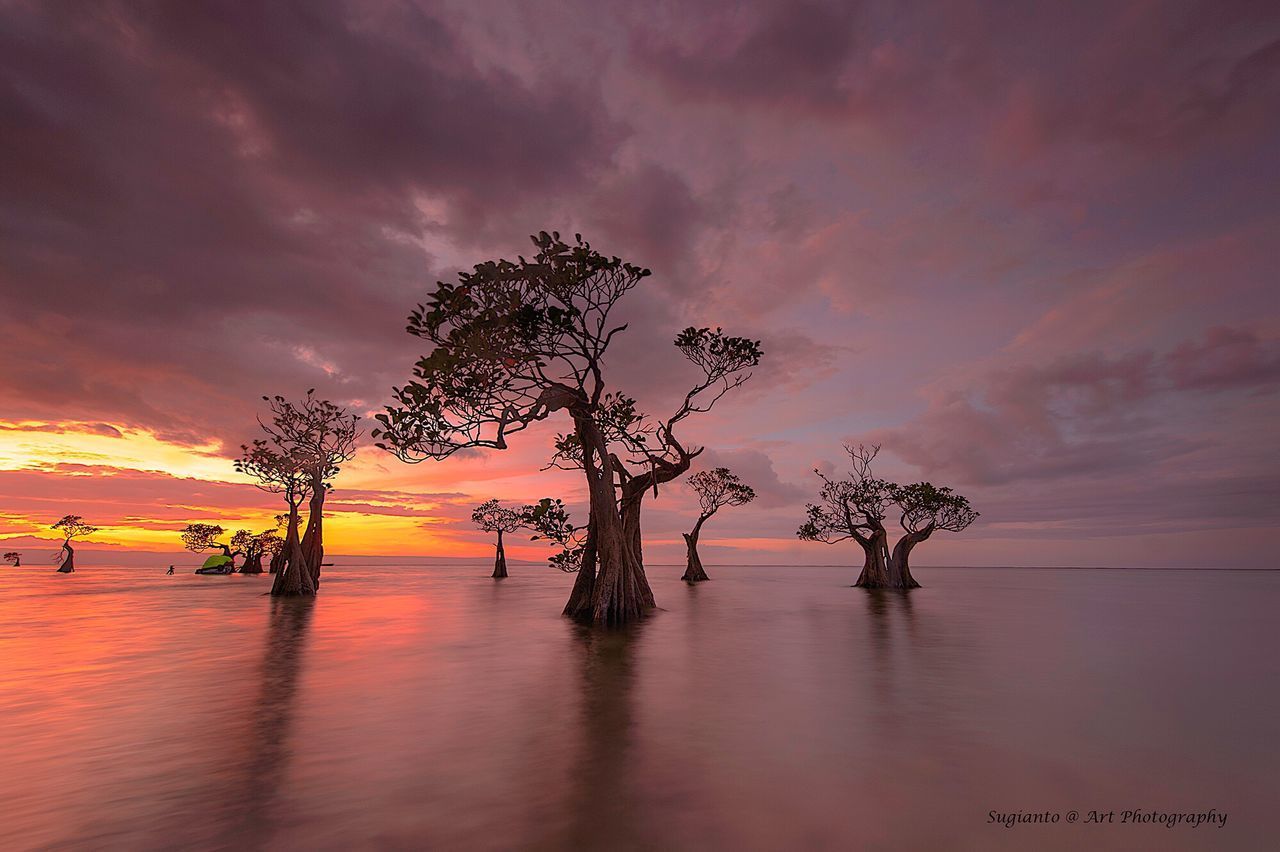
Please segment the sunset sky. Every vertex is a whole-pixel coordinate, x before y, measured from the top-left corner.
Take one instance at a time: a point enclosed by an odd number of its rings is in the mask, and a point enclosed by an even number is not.
[[[609,381],[656,415],[673,409],[693,377],[670,340],[690,323],[762,339],[766,359],[746,386],[689,426],[703,466],[729,465],[760,493],[756,504],[724,511],[703,532],[703,560],[722,563],[861,563],[850,549],[799,542],[794,536],[821,469],[840,472],[842,441],[882,443],[883,475],[953,485],[983,514],[965,534],[934,537],[915,557],[926,565],[1269,566],[1280,514],[1280,6],[1273,2],[1008,4],[786,2],[318,3],[0,3],[0,541],[45,560],[52,521],[72,512],[103,528],[94,541],[120,549],[178,551],[177,529],[193,521],[261,527],[280,505],[233,472],[230,458],[255,432],[263,393],[299,397],[309,388],[367,415],[379,410],[426,344],[404,333],[405,317],[435,283],[478,261],[529,252],[528,233],[559,228],[655,272],[621,309],[631,327],[611,353]],[[542,471],[558,421],[513,438],[511,449],[407,466],[367,444],[336,482],[326,533],[333,554],[480,556],[492,547],[468,520],[477,502],[561,496],[583,517],[580,475]],[[695,503],[678,483],[648,506],[646,559],[678,562]],[[545,547],[512,543],[510,556],[539,560]]]

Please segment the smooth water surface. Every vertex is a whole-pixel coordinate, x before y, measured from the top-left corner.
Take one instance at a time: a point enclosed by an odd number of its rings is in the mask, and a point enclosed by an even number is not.
[[[582,630],[558,616],[573,577],[518,564],[505,582],[489,580],[486,566],[403,568],[345,566],[329,569],[317,601],[271,601],[268,577],[163,576],[163,569],[97,568],[88,561],[74,576],[57,575],[45,566],[0,569],[0,848],[471,849],[1277,849],[1280,573],[1242,572],[921,569],[922,589],[905,596],[851,589],[852,569],[711,567],[712,582],[686,588],[676,566],[649,569],[662,612],[623,634]],[[1206,811],[1229,814],[1224,828],[1146,825],[992,825],[988,812]]]

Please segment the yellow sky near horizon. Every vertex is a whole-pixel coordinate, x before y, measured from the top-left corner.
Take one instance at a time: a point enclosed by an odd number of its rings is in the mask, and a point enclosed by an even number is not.
[[[177,531],[190,522],[218,523],[228,530],[270,528],[285,505],[272,495],[255,490],[251,479],[238,473],[219,445],[185,446],[166,441],[147,431],[113,424],[0,420],[0,470],[39,478],[39,493],[10,494],[0,506],[0,538],[28,536],[54,541],[49,524],[65,513],[77,513],[101,528],[91,541],[141,551],[174,551],[182,548]],[[451,463],[447,471],[427,465],[404,465],[367,445],[345,466],[325,512],[326,547],[333,552],[385,555],[487,556],[493,547],[467,520],[471,502],[470,493],[501,495],[519,493],[532,486],[511,483],[512,477],[483,457]],[[191,481],[193,493],[206,484],[214,490],[160,506],[144,491],[148,475],[172,489],[175,479]],[[516,540],[508,548],[514,558],[544,559],[547,547]],[[134,479],[130,489],[122,482],[120,500],[113,499],[111,486],[101,487],[102,478]],[[80,487],[81,479],[98,481],[92,495]],[[343,499],[359,505],[342,506]]]

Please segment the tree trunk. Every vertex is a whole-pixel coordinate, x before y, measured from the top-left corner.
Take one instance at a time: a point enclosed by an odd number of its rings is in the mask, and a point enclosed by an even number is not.
[[[211,546],[219,548],[222,550],[222,555],[232,560],[231,565],[233,571],[235,570],[234,557],[235,555],[229,546],[225,544],[214,542]]]
[[[583,449],[584,470],[587,480],[590,502],[590,524],[594,526],[596,570],[593,577],[586,576],[589,568],[586,558],[564,613],[577,620],[598,625],[621,625],[643,617],[654,605],[643,567],[636,555],[630,539],[625,535],[614,488],[614,477],[607,446],[602,434],[589,413],[574,412],[575,428]],[[589,584],[589,597],[578,593]]]
[[[503,531],[498,529],[495,561],[495,565],[492,578],[497,579],[502,579],[508,577],[507,565],[505,557],[505,552],[503,542]]]
[[[276,575],[271,592],[272,596],[287,595],[314,595],[316,591],[305,555],[303,553],[298,533],[299,519],[298,507],[291,504],[285,545],[283,550],[287,555],[286,561]]]
[[[18,556],[14,558],[13,567],[20,567],[21,563],[21,558],[22,557]]]
[[[920,584],[912,577],[909,566],[910,553],[917,544],[927,538],[927,534],[914,534],[908,533],[901,538],[895,546],[889,565],[892,588],[906,589],[919,588]]]
[[[697,546],[701,528],[708,516],[700,516],[692,531],[683,535],[687,545],[687,568],[681,579],[690,583],[695,583],[710,580],[704,569],[697,550]]]
[[[563,611],[564,615],[578,618],[580,613],[589,611],[597,569],[596,531],[594,520],[589,518],[586,539],[584,543],[581,565],[576,577],[569,601]]]
[[[66,554],[58,569],[58,573],[74,573],[74,549],[67,540],[63,543],[62,547]]]
[[[246,556],[245,561],[239,572],[244,575],[259,575],[263,573],[262,560],[263,555],[260,553],[255,553]]]
[[[312,479],[312,494],[309,504],[308,521],[301,545],[311,578],[313,587],[318,590],[320,583],[321,564],[323,560],[323,506],[327,490],[323,482]]]
[[[283,547],[273,554],[269,564],[269,573],[277,575],[286,562],[288,557]]]
[[[620,515],[624,539],[629,546],[631,556],[641,568],[638,579],[643,604],[650,609],[656,606],[651,588],[643,569],[641,514],[643,501],[648,489],[643,487],[624,488],[620,508]],[[633,487],[637,481],[632,480]],[[629,489],[632,493],[628,494]]]
[[[857,539],[864,551],[864,566],[855,584],[856,587],[872,589],[891,588],[886,549],[884,544],[885,534],[883,530],[875,530],[870,537]]]

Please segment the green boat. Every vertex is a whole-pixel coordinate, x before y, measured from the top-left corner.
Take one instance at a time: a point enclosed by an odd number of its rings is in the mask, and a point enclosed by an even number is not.
[[[226,575],[234,573],[234,565],[231,557],[223,555],[214,555],[207,558],[201,567],[195,570],[195,574],[206,574]]]

